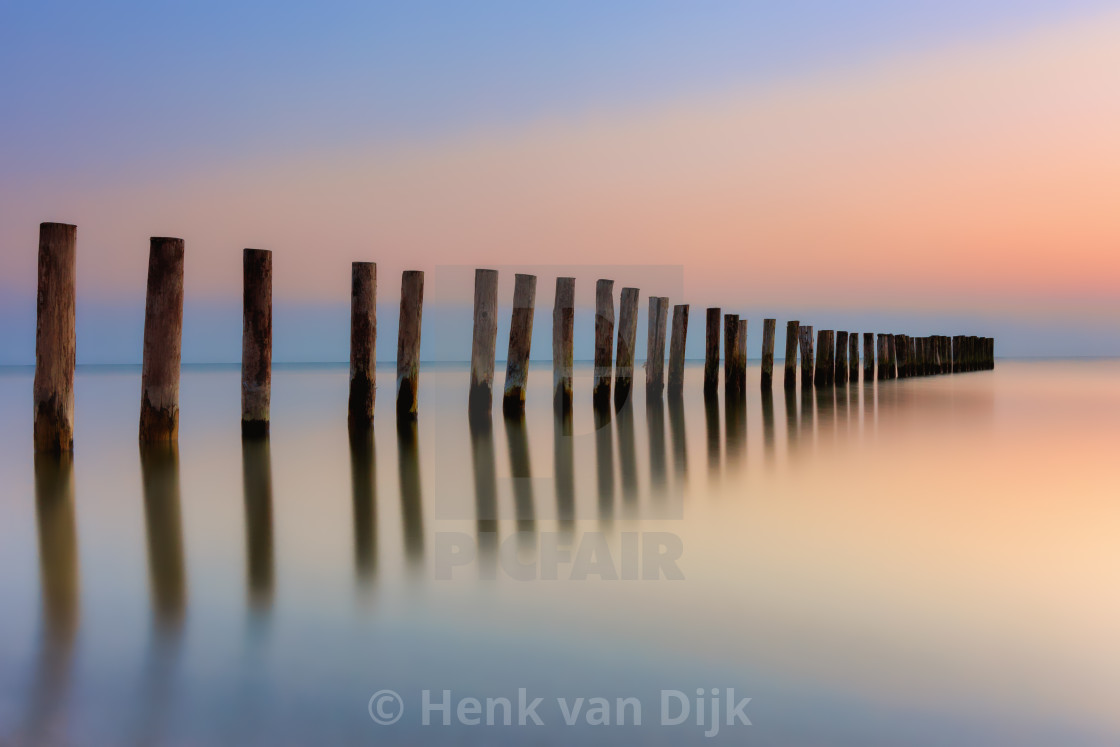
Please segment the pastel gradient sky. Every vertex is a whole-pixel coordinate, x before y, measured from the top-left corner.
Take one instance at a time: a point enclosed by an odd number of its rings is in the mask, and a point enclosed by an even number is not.
[[[399,271],[455,265],[503,267],[506,301],[516,267],[567,264],[587,290],[604,263],[617,280],[694,305],[690,353],[699,354],[703,306],[847,330],[995,334],[1005,355],[1117,355],[1120,347],[1120,16],[1115,2],[1019,0],[927,2],[805,0],[796,2],[713,2],[121,3],[7,3],[0,7],[0,308],[0,365],[33,362],[37,223],[52,219],[79,224],[79,363],[139,361],[148,236],[177,235],[187,240],[184,360],[199,362],[239,360],[240,248],[251,246],[275,250],[276,360],[346,359],[349,261],[379,262],[380,359],[393,358]],[[423,355],[430,359],[464,359],[461,287],[429,298]],[[542,313],[533,357],[548,357],[547,313]],[[537,308],[550,309],[553,276],[541,274]],[[578,335],[577,358],[590,358],[589,336]]]

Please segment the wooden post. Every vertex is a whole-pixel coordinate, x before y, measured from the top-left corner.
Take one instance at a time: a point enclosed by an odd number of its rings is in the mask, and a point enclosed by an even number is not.
[[[498,289],[498,270],[476,269],[474,283],[472,350],[468,403],[468,416],[472,421],[481,418],[489,418],[492,407],[492,394],[496,344]]]
[[[154,237],[150,241],[150,250],[147,283],[142,373],[142,391],[139,428],[140,442],[177,442],[179,407],[178,401],[181,357],[181,340],[183,309],[183,278],[184,244],[183,239]]]
[[[668,383],[668,394],[670,398],[682,396],[683,388],[685,353],[688,323],[689,305],[679,304],[674,306],[673,312],[669,362]]]
[[[574,366],[573,349],[575,277],[557,277],[553,318],[554,406],[563,413],[570,410],[573,393],[573,370]]]
[[[760,386],[763,391],[772,391],[774,352],[776,329],[776,319],[764,319],[761,360]]]
[[[875,356],[874,333],[865,332],[863,335],[863,377],[865,383],[870,382],[875,380]]]
[[[536,276],[525,274],[515,274],[515,285],[507,361],[507,369],[503,402],[503,412],[508,417],[522,417],[524,409],[535,305]]]
[[[242,378],[242,435],[247,438],[269,435],[272,339],[272,252],[267,250],[245,249],[243,253],[243,333]]]
[[[646,372],[646,388],[647,400],[661,398],[664,387],[665,343],[668,308],[668,297],[649,297]]]
[[[859,333],[855,332],[849,332],[849,379],[851,383],[857,384],[859,380]]]
[[[424,284],[424,271],[404,271],[402,275],[402,280],[398,331],[396,412],[398,421],[408,421],[415,420],[417,416],[417,404]]]
[[[593,400],[595,409],[606,409],[610,400],[612,356],[612,346],[614,339],[614,321],[613,280],[601,279],[597,281],[596,290],[595,352],[594,361]]]
[[[892,379],[897,378],[897,355],[895,335],[887,335],[888,378]]]
[[[807,390],[813,388],[814,374],[814,360],[813,347],[812,326],[801,325],[799,328],[799,335],[801,366],[801,382],[802,390]]]
[[[800,325],[799,321],[794,320],[787,322],[787,326],[784,365],[784,385],[786,389],[795,389],[796,383],[797,349]]]
[[[736,373],[736,391],[741,398],[745,393],[746,375],[746,359],[747,343],[748,323],[748,319],[740,319],[738,331],[737,352],[737,356],[735,369]]]
[[[377,326],[376,317],[376,264],[371,262],[352,262],[351,293],[350,378],[348,409],[348,426],[351,431],[364,429],[373,423],[376,391],[375,355]]]
[[[725,397],[730,398],[736,395],[738,388],[737,365],[739,357],[739,316],[734,314],[725,314],[724,319],[724,377]]]
[[[895,349],[898,357],[896,363],[896,377],[903,378],[912,374],[909,368],[910,358],[910,340],[907,336],[899,334],[893,335],[895,343]]]
[[[844,331],[836,331],[836,345],[835,364],[834,368],[836,385],[846,385],[848,381],[848,332]]]
[[[68,452],[73,450],[73,418],[74,400],[73,389],[76,341],[75,310],[76,286],[76,226],[57,223],[41,223],[39,236],[36,347],[36,364],[33,388],[34,414],[33,437],[35,451]]]
[[[717,307],[711,307],[706,310],[706,343],[704,377],[704,396],[711,396],[716,394],[718,390],[720,347],[720,333],[721,309]]]
[[[833,380],[833,364],[832,357],[833,351],[832,344],[833,330],[818,330],[817,341],[817,355],[815,375],[814,380],[815,386],[819,388],[832,385]]]
[[[623,287],[620,295],[616,358],[615,363],[614,400],[616,411],[630,398],[633,381],[634,353],[638,318],[639,288]]]
[[[877,338],[877,380],[882,381],[888,378],[888,358],[887,335],[884,333],[878,333]]]

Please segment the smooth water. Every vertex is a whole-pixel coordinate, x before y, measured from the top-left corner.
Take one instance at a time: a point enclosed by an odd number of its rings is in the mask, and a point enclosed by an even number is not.
[[[179,452],[141,452],[136,441],[139,368],[79,369],[74,460],[34,459],[31,448],[31,370],[0,372],[0,744],[416,744],[1099,745],[1120,743],[1120,541],[1120,504],[1115,462],[1120,449],[1120,364],[1112,361],[999,362],[995,371],[855,385],[787,397],[779,381],[771,399],[759,397],[757,367],[749,369],[746,405],[704,404],[700,367],[689,365],[683,403],[648,407],[639,381],[632,404],[603,424],[591,410],[589,369],[579,370],[572,421],[553,419],[549,367],[532,368],[525,422],[504,422],[497,405],[492,429],[468,427],[466,366],[424,368],[418,426],[398,432],[393,415],[393,371],[382,366],[375,433],[350,440],[346,427],[347,367],[277,367],[273,380],[271,441],[241,443],[237,368],[185,368]],[[730,688],[752,725],[719,713],[720,731],[711,737],[711,703],[724,705]],[[369,702],[381,689],[399,692],[405,711],[393,725],[378,725],[370,715],[393,715],[394,702]],[[702,688],[703,726],[693,701],[684,724],[660,724],[683,709],[673,690],[694,701]],[[447,727],[440,709],[422,726],[423,690],[438,704],[450,689]],[[521,688],[544,725],[518,725]],[[567,726],[558,698],[571,710],[582,697],[577,726]]]

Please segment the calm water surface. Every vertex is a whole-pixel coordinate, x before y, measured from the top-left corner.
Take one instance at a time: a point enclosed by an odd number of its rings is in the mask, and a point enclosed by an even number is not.
[[[1115,462],[1120,449],[1120,363],[1001,361],[996,371],[853,386],[761,398],[752,366],[745,405],[703,402],[700,367],[689,366],[683,403],[647,408],[639,383],[634,403],[603,424],[592,416],[589,369],[580,372],[571,422],[552,417],[549,367],[532,369],[526,420],[470,431],[466,416],[467,370],[456,365],[424,369],[418,426],[399,432],[392,416],[393,371],[382,366],[375,433],[351,440],[346,432],[346,367],[280,367],[274,374],[272,440],[242,444],[239,429],[239,373],[235,367],[184,369],[179,452],[141,453],[136,442],[140,368],[80,368],[76,382],[76,447],[72,462],[32,457],[30,369],[0,372],[0,744],[432,744],[1107,745],[1120,743],[1120,511]],[[744,711],[751,721],[705,738],[711,719],[661,727],[662,689],[694,696],[698,687],[752,698]],[[514,726],[460,725],[453,707],[468,697],[510,699]],[[605,697],[616,722],[618,697],[638,700],[642,725],[586,726],[590,698]],[[421,726],[421,690],[451,691],[452,726]],[[406,708],[398,723],[380,727],[367,712],[371,695],[386,688],[400,693]],[[542,726],[517,726],[518,689],[537,699]],[[556,698],[585,699],[579,726],[567,727]]]

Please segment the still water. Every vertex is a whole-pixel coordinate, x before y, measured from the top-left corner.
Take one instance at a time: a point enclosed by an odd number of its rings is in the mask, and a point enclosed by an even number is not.
[[[466,418],[467,368],[454,366],[424,368],[418,426],[398,432],[392,413],[393,370],[382,366],[375,432],[351,440],[346,428],[347,367],[278,367],[274,374],[271,441],[242,443],[239,428],[239,374],[236,367],[186,367],[182,377],[179,451],[142,453],[136,444],[139,368],[80,368],[76,380],[76,449],[72,460],[34,459],[31,449],[31,369],[6,369],[0,380],[0,744],[412,744],[1103,745],[1120,743],[1120,504],[1115,461],[1120,450],[1120,362],[1000,362],[996,371],[848,386],[787,397],[779,382],[772,399],[759,396],[757,367],[749,369],[745,404],[704,403],[699,366],[688,366],[684,402],[648,408],[638,384],[634,402],[607,422],[596,421],[590,402],[590,368],[579,370],[571,421],[553,418],[548,366],[531,370],[526,419],[472,431]],[[519,711],[537,698],[539,724]],[[384,689],[401,697],[370,703]],[[726,706],[751,698],[736,716]]]

